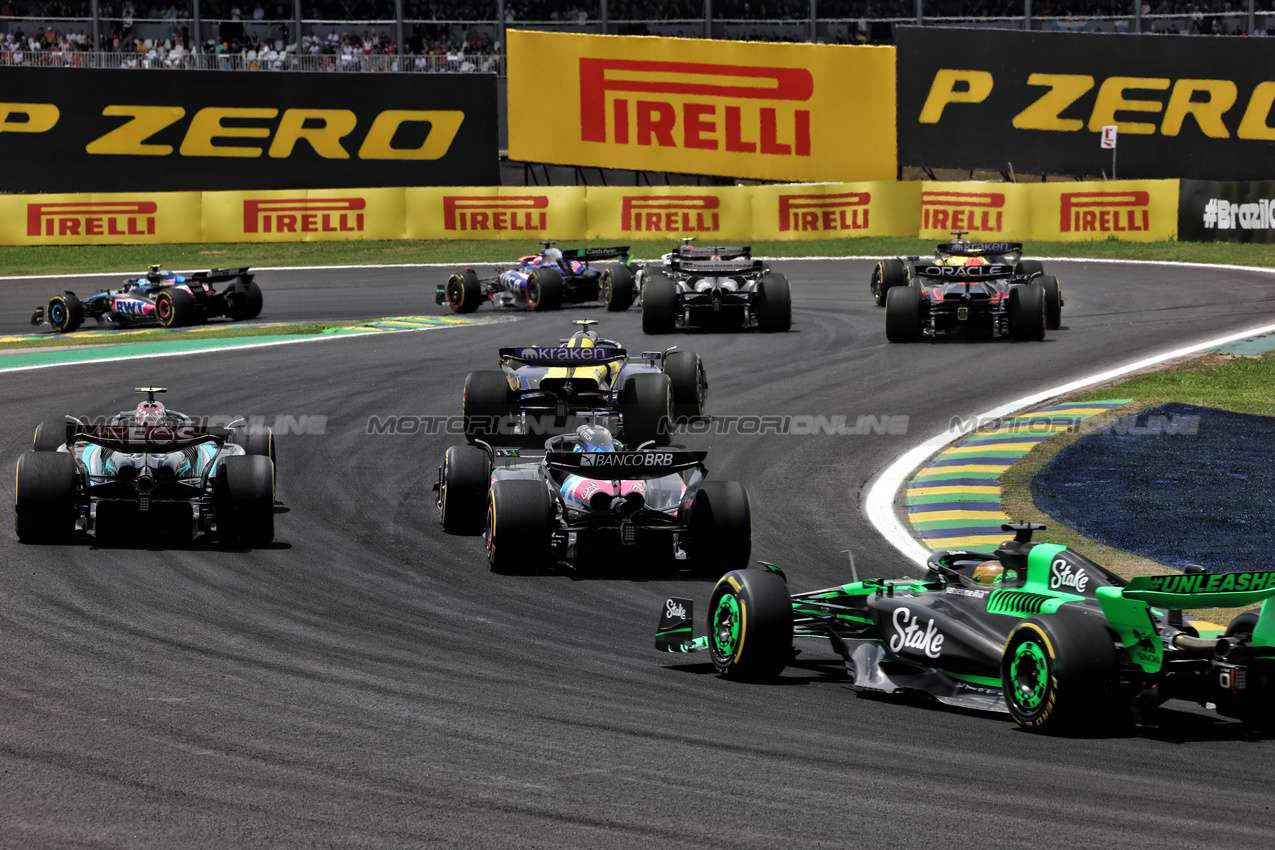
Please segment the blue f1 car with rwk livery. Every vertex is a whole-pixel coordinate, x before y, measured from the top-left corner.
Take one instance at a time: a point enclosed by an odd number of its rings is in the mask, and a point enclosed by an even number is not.
[[[550,437],[541,456],[522,455],[518,450],[496,449],[482,442],[448,448],[435,487],[440,520],[448,534],[484,534],[489,565],[497,572],[531,572],[562,562],[577,569],[634,568],[646,573],[665,572],[683,566],[701,574],[719,575],[723,569],[747,566],[751,545],[751,511],[748,493],[740,482],[705,481],[705,452],[664,449],[645,444],[631,451],[600,425],[583,424],[574,433]]]
[[[708,385],[705,370],[698,353],[671,349],[632,356],[619,342],[598,336],[594,320],[577,320],[580,329],[558,345],[502,348],[499,353],[500,371],[472,371],[466,378],[463,401],[465,435],[490,441],[514,438],[543,437],[569,428],[569,417],[610,424],[631,446],[651,441],[667,446],[675,420],[702,416]]]
[[[561,249],[552,241],[543,241],[540,254],[521,257],[516,267],[508,269],[497,268],[494,276],[482,277],[470,267],[450,275],[446,283],[436,286],[436,304],[448,304],[455,313],[465,314],[475,311],[488,301],[496,308],[522,308],[537,311],[556,310],[564,305],[602,301],[610,311],[623,311],[632,306],[637,294],[628,247]],[[620,260],[599,266],[591,264],[599,260]]]
[[[1211,575],[1196,573],[1123,579],[1065,546],[1030,541],[1039,524],[1004,525],[1016,535],[991,554],[960,550],[938,551],[930,557],[922,579],[871,579],[822,590],[790,594],[783,571],[771,565],[730,572],[715,585],[708,606],[708,636],[695,638],[692,631],[693,600],[673,597],[664,603],[655,648],[677,653],[706,651],[720,674],[747,679],[772,679],[795,660],[794,638],[812,638],[825,642],[842,658],[854,689],[862,692],[923,695],[953,706],[1010,714],[1023,728],[1040,732],[1083,733],[1139,722],[1154,726],[1157,707],[1168,700],[1185,700],[1215,707],[1218,713],[1270,732],[1275,723],[1275,570]],[[1242,607],[1261,602],[1261,610],[1239,613],[1220,637],[1203,638],[1183,617],[1182,608]]]
[[[870,286],[876,305],[886,307],[887,338],[893,342],[913,342],[922,338],[963,333],[984,337],[1007,336],[1017,340],[1042,340],[1046,331],[1061,328],[1061,310],[1064,304],[1058,278],[1045,274],[1041,262],[1021,259],[1023,244],[1015,242],[969,242],[959,230],[951,242],[938,245],[933,258],[903,257],[883,260],[875,266]]]
[[[182,413],[169,410],[155,398],[165,388],[144,386],[136,391],[147,396],[134,410],[126,410],[93,424],[77,416],[43,423],[36,428],[32,450],[18,457],[15,502],[15,531],[22,542],[67,543],[84,534],[106,541],[149,544],[157,540],[184,544],[203,534],[241,545],[260,546],[271,543],[274,533],[275,453],[272,429],[248,430],[244,419],[231,419],[225,428],[212,428]]]
[[[46,321],[56,333],[73,332],[89,317],[108,327],[158,326],[168,328],[179,328],[203,323],[212,318],[225,317],[235,321],[252,320],[260,314],[263,302],[262,292],[248,268],[218,269],[185,275],[164,271],[154,264],[144,277],[128,279],[117,289],[107,289],[81,300],[71,290],[55,296],[46,305],[36,309],[30,322],[37,327]],[[213,284],[226,283],[230,284],[219,290]]]

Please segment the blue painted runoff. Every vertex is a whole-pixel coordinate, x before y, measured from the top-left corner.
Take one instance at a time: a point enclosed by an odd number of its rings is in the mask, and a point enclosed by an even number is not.
[[[1096,541],[1178,567],[1194,563],[1212,572],[1270,569],[1275,548],[1275,418],[1242,414],[1172,402],[1113,422],[1068,446],[1034,477],[1030,488],[1037,507]]]

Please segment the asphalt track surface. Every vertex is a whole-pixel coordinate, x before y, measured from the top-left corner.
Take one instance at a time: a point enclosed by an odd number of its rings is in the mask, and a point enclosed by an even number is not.
[[[133,385],[168,385],[170,406],[192,413],[327,417],[324,435],[280,435],[277,543],[269,549],[28,546],[0,533],[0,845],[14,847],[908,847],[1269,847],[1272,822],[1269,763],[1275,747],[1196,707],[1170,703],[1159,728],[1116,738],[1054,739],[1026,733],[1004,718],[855,695],[829,649],[814,644],[771,686],[719,679],[701,656],[659,655],[651,644],[659,609],[669,594],[694,597],[701,630],[710,581],[601,573],[506,577],[487,570],[479,538],[448,537],[438,525],[430,491],[448,436],[368,435],[369,416],[457,414],[465,372],[493,366],[496,347],[557,341],[576,317],[597,317],[605,334],[643,349],[638,315],[576,309],[507,324],[385,335],[208,355],[0,374],[0,462],[9,470],[39,420],[114,411],[133,405]],[[691,335],[670,340],[705,357],[712,415],[908,416],[908,433],[859,435],[729,434],[686,437],[687,446],[708,449],[712,476],[744,481],[754,500],[754,556],[782,564],[795,591],[849,581],[842,549],[853,548],[861,577],[902,575],[911,568],[862,518],[863,488],[894,457],[952,422],[1040,388],[1275,318],[1275,287],[1264,273],[1052,262],[1065,287],[1064,327],[1040,343],[890,345],[867,291],[869,262],[784,262],[795,289],[795,329],[786,335]],[[439,270],[264,271],[265,319],[332,319],[429,312]],[[0,281],[0,333],[10,328],[62,282]],[[13,475],[2,476],[2,499],[12,499]]]

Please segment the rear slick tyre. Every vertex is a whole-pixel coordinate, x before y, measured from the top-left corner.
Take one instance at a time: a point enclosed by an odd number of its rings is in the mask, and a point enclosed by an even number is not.
[[[517,479],[493,481],[488,494],[485,540],[489,565],[493,572],[508,574],[526,574],[536,572],[548,564],[551,551],[550,539],[552,534],[554,514],[553,503],[545,483],[540,480]]]
[[[887,292],[885,320],[887,340],[892,343],[909,343],[919,341],[922,337],[922,318],[921,314],[922,292],[920,288],[911,286],[893,287]]]
[[[1119,659],[1114,639],[1100,620],[1083,615],[1069,615],[1028,618],[1013,629],[1007,641],[1001,667],[1002,686],[1006,705],[1013,719],[1021,726],[1031,731],[1068,734],[1107,727],[1131,711],[1131,703],[1121,712],[1116,695],[1116,681],[1119,668]]]

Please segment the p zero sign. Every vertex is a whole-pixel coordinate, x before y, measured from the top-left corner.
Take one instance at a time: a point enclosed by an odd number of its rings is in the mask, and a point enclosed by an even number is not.
[[[509,31],[508,114],[535,116],[535,120],[511,119],[509,129],[509,158],[522,161],[796,181],[890,180],[896,177],[893,48],[875,47],[747,43],[646,37],[604,36]]]
[[[118,192],[196,190],[348,188],[435,185],[493,185],[499,181],[495,77],[490,75],[346,74],[267,72],[162,71],[142,73],[127,70],[0,67],[0,161],[21,166],[0,169],[0,190],[11,192]]]
[[[905,165],[1102,177],[1111,177],[1112,155],[1101,147],[1104,129],[1114,127],[1119,143],[1118,172],[1120,179],[1169,179],[1250,180],[1275,178],[1275,70],[1270,47],[1260,39],[1206,38],[1186,36],[1058,33],[908,27],[898,29],[899,160]]]

